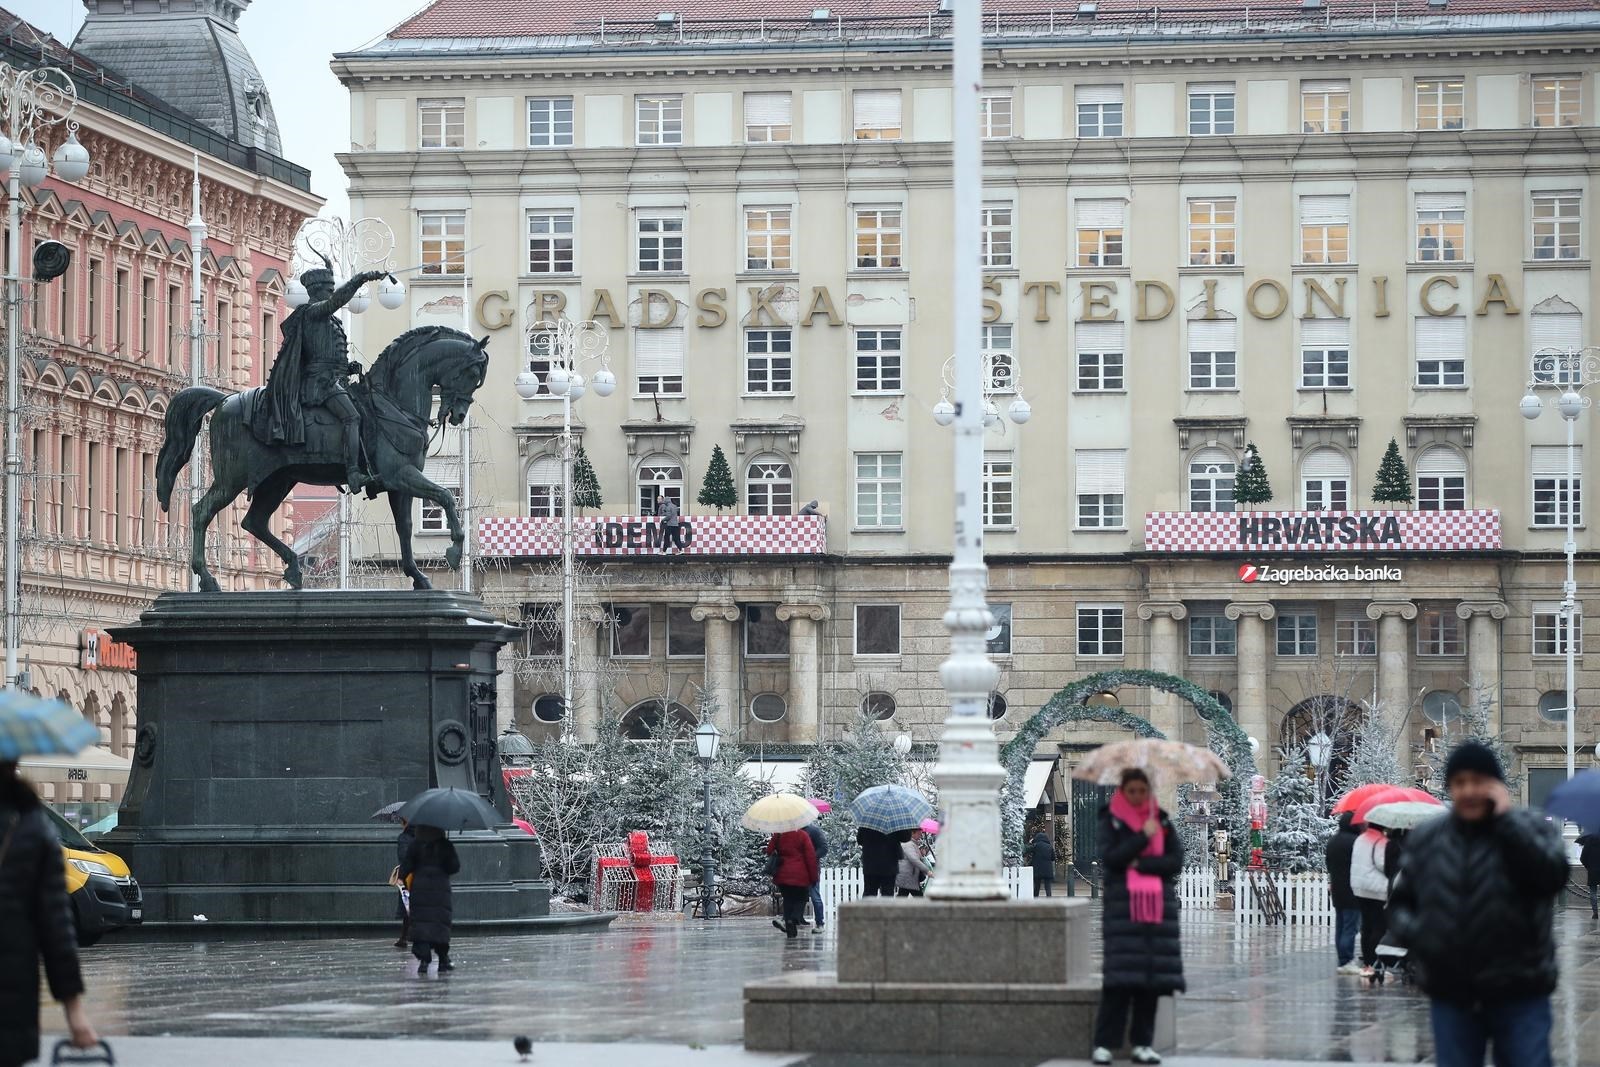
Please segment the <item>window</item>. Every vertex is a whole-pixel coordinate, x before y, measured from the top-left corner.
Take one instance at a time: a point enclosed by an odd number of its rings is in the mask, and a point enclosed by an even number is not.
[[[983,461],[982,507],[985,528],[1010,528],[1015,525],[1014,504],[1014,464],[1011,452],[986,452]]]
[[[982,327],[982,353],[988,379],[988,391],[992,393],[1011,393],[1015,391],[1015,370],[1013,346],[1013,327],[1009,324],[987,324]]]
[[[1538,711],[1541,718],[1547,721],[1564,724],[1567,718],[1568,704],[1565,691],[1548,691],[1540,695],[1538,703]]]
[[[1234,490],[1236,467],[1233,457],[1220,448],[1207,448],[1195,454],[1189,463],[1188,474],[1189,508],[1195,512],[1232,513],[1235,509]]]
[[[154,333],[156,317],[155,288],[155,278],[145,277],[141,281],[140,315],[139,326],[141,358],[150,356],[154,349]],[[270,328],[263,328],[263,344],[264,350],[272,347],[275,334]],[[35,302],[35,329],[39,326],[37,314],[39,305]]]
[[[59,317],[59,330],[61,338],[71,341],[77,338],[76,324],[74,320],[75,308],[73,297],[75,286],[76,270],[69,267],[68,271],[58,279],[60,290]],[[174,358],[179,349],[175,343],[169,350],[169,361]],[[169,292],[175,292],[177,287],[173,287]]]
[[[129,271],[120,268],[115,271],[114,282],[114,342],[118,352],[125,355],[128,338]]]
[[[527,216],[529,249],[528,272],[535,275],[569,273],[574,270],[574,213],[567,211],[530,211]]]
[[[420,504],[420,518],[418,530],[422,533],[440,534],[449,532],[449,525],[444,509],[433,501],[423,500]],[[445,486],[456,506],[457,514],[459,519],[462,509],[462,490],[456,485]],[[439,479],[430,474],[429,478],[439,484]]]
[[[552,658],[561,656],[563,646],[561,604],[549,602],[522,603],[519,623],[523,629],[523,644],[526,654],[533,657]]]
[[[543,694],[535,699],[532,706],[532,714],[537,721],[544,723],[559,723],[564,719],[565,715],[563,699],[559,694]]]
[[[1188,201],[1189,264],[1197,266],[1230,266],[1236,262],[1236,198],[1192,199]]]
[[[461,98],[424,98],[419,101],[419,146],[423,149],[462,149],[465,145],[465,101]]]
[[[854,656],[898,656],[901,651],[901,610],[899,605],[857,605],[855,609],[854,644]]]
[[[1342,615],[1335,620],[1335,655],[1368,657],[1376,655],[1376,622],[1361,615]]]
[[[886,721],[892,718],[896,711],[896,702],[892,696],[886,693],[878,692],[867,693],[862,700],[861,707],[863,714],[879,721]]]
[[[466,213],[461,211],[435,212],[418,212],[418,230],[420,246],[421,272],[424,276],[461,276],[465,275],[466,235]],[[569,238],[568,267],[570,271],[570,242]],[[570,214],[568,220],[570,234]]]
[[[1466,506],[1466,463],[1459,453],[1449,447],[1435,446],[1425,450],[1416,460],[1416,494],[1418,511],[1447,511],[1464,510]]]
[[[214,357],[215,377],[223,382],[231,379],[231,351],[233,338],[232,307],[228,301],[218,300],[216,307],[216,323]]]
[[[103,273],[103,265],[100,260],[91,258],[88,263],[87,313],[88,327],[86,339],[92,342],[100,338],[102,325],[101,318],[103,307],[101,303],[101,281]]]
[[[1345,389],[1350,387],[1350,321],[1346,319],[1312,319],[1301,321],[1300,389]]]
[[[656,738],[666,738],[675,742],[688,740],[696,725],[694,713],[685,706],[674,701],[664,702],[658,698],[644,701],[630,709],[618,723],[618,732],[624,738],[631,741],[646,741]]]
[[[694,620],[691,607],[670,606],[667,611],[667,654],[669,658],[703,658],[705,654],[705,623]]]
[[[1416,627],[1417,656],[1462,656],[1464,652],[1461,623],[1453,608],[1424,608],[1419,614]]]
[[[1233,656],[1237,654],[1236,621],[1219,614],[1196,614],[1189,618],[1189,656]]]
[[[1010,655],[1012,650],[1013,606],[1009,603],[990,603],[989,608],[993,622],[986,634],[986,647],[989,655]]]
[[[1276,620],[1276,655],[1281,656],[1315,656],[1317,652],[1317,616],[1313,613],[1280,613]]]
[[[683,103],[681,95],[642,95],[636,97],[636,122],[637,144],[641,146],[664,146],[681,145],[683,141]]]
[[[1076,389],[1083,392],[1120,392],[1125,389],[1124,370],[1124,323],[1078,323],[1075,327],[1077,355]]]
[[[1583,366],[1583,334],[1582,315],[1578,312],[1535,311],[1529,316],[1535,383],[1551,385],[1568,385],[1578,380]]]
[[[1232,83],[1192,84],[1188,87],[1188,112],[1189,132],[1190,136],[1226,135],[1235,133],[1236,103],[1235,88]]]
[[[856,505],[855,526],[861,529],[899,529],[902,525],[902,453],[873,452],[855,454]]]
[[[1077,252],[1076,265],[1082,267],[1121,267],[1124,262],[1124,233],[1126,201],[1119,199],[1092,199],[1076,201],[1077,223],[1076,240]]]
[[[1351,465],[1348,457],[1336,449],[1324,447],[1315,449],[1307,453],[1302,462],[1302,489],[1303,505],[1308,511],[1345,511],[1349,509],[1350,495]]]
[[[793,477],[791,465],[779,456],[763,455],[752,460],[746,468],[746,493],[747,511],[749,515],[784,516],[793,514]]]
[[[1077,633],[1077,655],[1081,657],[1119,657],[1123,655],[1123,628],[1124,616],[1122,606],[1078,605],[1076,611]]]
[[[1466,193],[1416,193],[1416,214],[1417,256],[1418,262],[1459,262],[1465,260],[1465,225]]]
[[[902,387],[901,329],[859,329],[855,335],[856,366],[855,377],[856,392],[869,393],[900,392]]]
[[[998,692],[990,692],[987,708],[987,716],[992,721],[997,721],[1004,718],[1008,709],[1008,703],[1005,697]]]
[[[1423,716],[1431,722],[1442,725],[1453,723],[1460,719],[1461,711],[1460,700],[1455,694],[1443,691],[1433,691],[1425,694],[1422,703]]]
[[[1079,86],[1076,90],[1077,137],[1082,138],[1120,137],[1123,133],[1123,95],[1121,86]]]
[[[900,89],[882,90],[857,90],[853,92],[854,128],[854,140],[900,140],[902,133],[902,106]]]
[[[792,328],[774,328],[746,329],[745,334],[745,392],[749,394],[785,395],[792,393]]]
[[[981,249],[982,265],[987,268],[1009,268],[1013,266],[1013,212],[1010,204],[1000,205],[986,205],[982,210],[982,245]]]
[[[1418,80],[1415,86],[1416,110],[1416,125],[1418,130],[1461,130],[1464,125],[1464,81],[1458,77]]]
[[[551,396],[548,386],[548,377],[552,367],[556,361],[552,357],[552,347],[555,342],[555,335],[550,329],[541,329],[528,335],[528,370],[534,374],[538,381],[536,396]]]
[[[856,269],[897,269],[901,267],[902,238],[901,223],[901,211],[897,208],[873,208],[855,209]]]
[[[651,651],[651,605],[609,605],[607,611],[609,627],[611,631],[611,656],[615,658],[649,658]]]
[[[758,722],[767,723],[773,723],[781,721],[786,715],[786,702],[782,696],[774,693],[763,693],[755,696],[751,701],[750,710],[751,717]]]
[[[750,658],[780,658],[789,656],[789,625],[777,618],[774,605],[747,605],[743,612],[745,655]]]
[[[561,516],[564,501],[562,483],[562,462],[558,457],[546,455],[535,459],[528,468],[527,483],[527,514],[531,517],[553,518]]]
[[[1307,81],[1301,83],[1302,132],[1308,134],[1341,133],[1349,131],[1350,89],[1348,81]]]
[[[424,465],[424,473],[428,479],[449,491],[455,503],[458,517],[462,517],[462,491],[463,473],[461,457],[461,431],[454,430],[443,433],[436,454],[428,455]],[[419,530],[423,533],[438,534],[448,532],[449,524],[443,508],[431,501],[423,500],[420,504]]]
[[[1075,455],[1076,475],[1077,527],[1084,529],[1120,529],[1125,527],[1125,476],[1126,454],[1124,450],[1076,450]]]
[[[1581,193],[1575,190],[1535,192],[1532,197],[1532,251],[1534,260],[1563,260],[1580,258],[1581,204]]]
[[[185,325],[183,321],[183,301],[182,292],[179,286],[168,284],[165,311],[167,331],[169,337],[167,358],[169,367],[176,364],[182,347],[182,338]],[[60,281],[66,283],[72,276],[71,270]],[[65,295],[63,301],[63,314],[67,306]]]
[[[792,244],[792,209],[787,206],[777,207],[751,207],[745,209],[745,271],[788,271],[793,269]]]
[[[684,269],[684,216],[676,213],[664,214],[641,212],[636,219],[637,234],[638,272],[643,273],[681,273]]]
[[[1578,657],[1584,655],[1584,614],[1581,607],[1575,610],[1569,626],[1565,611],[1559,603],[1536,603],[1533,607],[1533,656],[1565,656],[1568,637],[1573,641],[1573,654]]]
[[[1309,195],[1299,197],[1301,261],[1306,264],[1348,264],[1350,260],[1350,197],[1343,195]]]
[[[1567,452],[1564,446],[1533,446],[1531,452],[1532,510],[1532,525],[1536,527],[1562,527],[1568,524],[1569,512],[1573,526],[1582,525],[1582,445],[1573,447],[1573,476],[1569,482]]]
[[[979,101],[979,121],[983,139],[1004,139],[1013,136],[1013,111],[1012,90],[1008,88],[982,90]]]
[[[1237,390],[1237,322],[1233,320],[1190,320],[1188,324],[1189,340],[1189,391]]]
[[[1549,128],[1579,125],[1580,114],[1582,77],[1575,75],[1537,77],[1533,79],[1532,106],[1532,125],[1537,128]]]
[[[656,454],[646,458],[638,467],[637,482],[639,515],[654,515],[659,500],[663,498],[670,500],[682,509],[684,502],[683,482],[684,476],[682,465],[676,458],[665,454]]]
[[[533,148],[556,147],[570,147],[574,145],[574,102],[571,96],[531,97],[527,100],[528,115],[528,147]]]
[[[1467,322],[1465,316],[1419,316],[1414,321],[1417,380],[1418,387],[1459,387],[1465,385]]]
[[[638,395],[667,395],[680,396],[684,394],[685,330],[681,327],[638,329],[633,330],[635,369]]]
[[[773,143],[790,142],[792,134],[792,94],[788,92],[772,92],[768,93],[745,93],[743,97],[746,141],[750,143]]]

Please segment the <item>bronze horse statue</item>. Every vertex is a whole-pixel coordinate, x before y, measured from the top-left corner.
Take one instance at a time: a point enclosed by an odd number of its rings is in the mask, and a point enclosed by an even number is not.
[[[452,541],[444,559],[453,570],[459,566],[465,537],[453,494],[424,476],[424,465],[433,426],[461,425],[488,371],[487,341],[448,327],[428,326],[410,330],[394,340],[349,391],[359,412],[368,497],[386,491],[400,542],[401,567],[418,590],[432,587],[415,562],[411,542],[413,501],[419,497],[443,509]],[[182,390],[173,398],[165,418],[166,437],[157,462],[157,493],[162,510],[169,510],[176,478],[190,460],[203,418],[214,411],[209,432],[214,482],[193,506],[191,566],[204,592],[220,590],[205,561],[205,533],[215,515],[248,489],[252,499],[241,526],[285,560],[284,581],[299,589],[303,580],[299,556],[270,531],[269,519],[297,484],[345,486],[346,465],[339,441],[341,427],[327,415],[312,417],[304,445],[265,444],[249,430],[255,406],[263,401],[261,388],[233,394],[199,385]],[[439,397],[438,416],[432,416],[435,389]]]

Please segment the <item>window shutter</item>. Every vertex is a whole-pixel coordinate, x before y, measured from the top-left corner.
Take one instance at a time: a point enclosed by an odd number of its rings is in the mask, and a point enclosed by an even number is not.
[[[1080,323],[1076,325],[1076,347],[1079,352],[1102,353],[1120,353],[1124,351],[1124,324],[1120,322],[1113,323]]]
[[[745,120],[747,126],[782,126],[791,124],[792,96],[788,93],[746,93],[744,96]]]
[[[461,108],[465,106],[465,98],[420,98],[418,102],[419,108],[425,109],[448,108]]]
[[[1113,229],[1123,227],[1126,202],[1120,199],[1085,199],[1076,202],[1078,227],[1082,229]]]
[[[1190,320],[1188,324],[1190,351],[1207,352],[1236,351],[1237,320]]]
[[[463,465],[460,456],[433,456],[426,459],[423,474],[430,480],[447,489],[459,489],[462,484]]]
[[[1566,446],[1533,446],[1531,450],[1531,473],[1538,476],[1566,477],[1567,469]],[[1582,458],[1582,445],[1577,445],[1574,451],[1574,471],[1581,475],[1583,469]]]
[[[882,128],[899,126],[901,115],[901,99],[899,90],[856,90],[853,95],[855,128]]]
[[[1350,215],[1349,206],[1349,197],[1341,195],[1303,196],[1299,200],[1302,225],[1325,225],[1348,224]]]
[[[1465,476],[1466,466],[1464,459],[1453,449],[1435,446],[1427,449],[1418,458],[1416,465],[1416,474],[1421,475],[1441,476],[1448,475]]]
[[[684,331],[682,327],[654,329],[634,329],[634,359],[636,375],[643,377],[682,375],[684,367]]]
[[[561,481],[561,460],[557,457],[547,455],[537,459],[529,466],[528,479],[528,485],[559,485]]]
[[[1416,359],[1456,359],[1465,358],[1467,329],[1465,316],[1419,317],[1415,320]]]
[[[1348,92],[1351,84],[1346,80],[1324,80],[1322,81],[1301,81],[1301,90],[1302,94]]]
[[[1075,453],[1077,494],[1087,495],[1123,494],[1125,490],[1125,468],[1126,452],[1122,450],[1080,450]]]
[[[1351,475],[1351,468],[1348,458],[1342,453],[1334,449],[1320,447],[1307,454],[1302,464],[1302,476],[1307,479],[1330,478],[1341,478],[1348,479]]]
[[[1122,102],[1122,87],[1114,85],[1105,86],[1080,86],[1076,88],[1075,99],[1078,104],[1110,104]]]
[[[1217,83],[1193,83],[1188,86],[1188,92],[1190,96],[1203,95],[1231,94],[1236,90],[1233,82],[1219,82]]]
[[[1430,211],[1436,212],[1455,211],[1464,211],[1466,204],[1466,194],[1459,192],[1435,193],[1424,193],[1418,192],[1415,199],[1417,212]]]
[[[1566,353],[1582,348],[1582,314],[1577,312],[1536,312],[1531,315],[1531,335],[1534,354],[1545,350],[1554,349]]]
[[[1214,465],[1232,470],[1235,462],[1232,456],[1222,449],[1218,448],[1206,448],[1198,452],[1191,458],[1190,467],[1192,473],[1203,473],[1206,467]]]
[[[1349,349],[1349,319],[1339,319],[1320,319],[1302,320],[1301,325],[1302,346],[1309,348]]]

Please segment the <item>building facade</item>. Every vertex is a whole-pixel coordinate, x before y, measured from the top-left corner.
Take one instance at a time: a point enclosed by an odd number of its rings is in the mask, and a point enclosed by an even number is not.
[[[1600,115],[1600,17],[1581,3],[1385,4],[1328,2],[1170,17],[1112,2],[1045,16],[1022,4],[985,4],[984,347],[997,411],[1025,396],[1032,421],[995,423],[985,445],[984,510],[1002,680],[992,711],[1005,734],[1072,680],[1108,669],[1148,667],[1188,676],[1219,695],[1266,753],[1305,738],[1313,706],[1382,703],[1404,718],[1407,754],[1460,728],[1464,706],[1489,700],[1535,797],[1564,761],[1563,526],[1597,441],[1594,417],[1579,417],[1576,480],[1569,485],[1563,419],[1519,414],[1535,351],[1578,351],[1593,340],[1592,148]],[[702,686],[744,740],[803,744],[839,735],[864,708],[923,741],[938,735],[952,497],[949,432],[935,422],[949,358],[950,134],[948,27],[936,4],[721,4],[664,11],[634,3],[592,11],[440,0],[372,46],[333,62],[351,97],[352,150],[343,160],[357,213],[386,218],[423,268],[403,309],[363,317],[366,350],[412,325],[461,321],[491,336],[492,367],[466,466],[442,454],[435,471],[454,488],[468,470],[482,591],[537,620],[523,654],[543,663],[556,641],[560,400],[517,397],[516,374],[549,370],[550,352],[525,331],[554,316],[606,326],[616,394],[584,396],[574,418],[605,499],[578,527],[595,610],[580,614],[580,689],[571,713],[581,734],[694,710]],[[513,710],[528,730],[556,730],[563,710],[545,671],[520,677]],[[1168,698],[1127,686],[1116,697],[1175,736],[1202,737],[1198,719]],[[716,446],[727,456],[740,493],[732,516],[695,503]],[[682,554],[665,550],[649,514],[662,493],[679,499],[695,533]],[[1592,655],[1580,661],[1577,734],[1593,759],[1600,682]],[[1412,501],[1374,500],[1379,464],[1393,440]],[[1592,533],[1578,514],[1579,591],[1598,579]],[[425,552],[442,549],[442,515],[418,515]],[[1262,465],[1246,479],[1241,466],[1252,442]]]

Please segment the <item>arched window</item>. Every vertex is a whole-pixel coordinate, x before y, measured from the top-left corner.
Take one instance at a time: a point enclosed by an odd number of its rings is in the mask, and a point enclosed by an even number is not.
[[[746,468],[746,497],[748,514],[785,516],[793,513],[793,478],[791,465],[779,456],[768,454],[755,457]]]
[[[639,514],[647,515],[654,514],[658,498],[663,496],[674,501],[681,510],[684,502],[684,477],[683,468],[679,460],[667,454],[657,453],[645,458],[639,466],[637,479]]]
[[[1220,448],[1206,448],[1195,454],[1188,465],[1189,509],[1196,512],[1234,512],[1234,487],[1236,468],[1234,458]]]
[[[861,706],[863,713],[879,721],[884,721],[892,718],[896,711],[896,702],[890,694],[882,692],[870,692],[863,698]]]
[[[1328,511],[1345,511],[1349,509],[1350,499],[1351,465],[1347,455],[1335,449],[1325,447],[1312,450],[1303,458],[1301,482],[1303,505],[1307,510]]]
[[[630,740],[645,740],[675,733],[685,734],[693,729],[696,724],[693,714],[688,708],[674,701],[664,704],[660,699],[651,699],[636,705],[625,714],[619,724],[619,730],[622,736]]]
[[[1436,446],[1426,449],[1418,458],[1416,464],[1416,506],[1420,511],[1452,511],[1465,509],[1467,465],[1461,454],[1450,447]]]
[[[110,750],[120,756],[126,756],[130,754],[128,740],[128,730],[131,720],[125,695],[118,693],[112,697],[110,713]]]
[[[536,459],[529,465],[527,479],[527,512],[530,517],[559,517],[562,513],[563,498],[562,481],[562,463],[558,457],[545,455]]]

